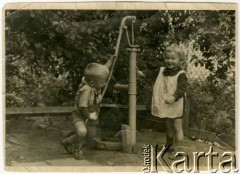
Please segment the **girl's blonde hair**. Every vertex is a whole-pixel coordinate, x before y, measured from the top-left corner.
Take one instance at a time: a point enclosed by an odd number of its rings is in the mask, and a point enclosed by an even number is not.
[[[179,57],[180,61],[180,62],[184,62],[186,58],[185,52],[184,52],[183,48],[181,48],[178,44],[174,43],[170,45],[165,49],[165,50],[163,54],[164,59],[165,58],[167,53],[172,52],[176,53]]]

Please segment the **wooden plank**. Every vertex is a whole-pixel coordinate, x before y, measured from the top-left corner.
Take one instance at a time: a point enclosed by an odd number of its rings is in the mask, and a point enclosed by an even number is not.
[[[52,115],[68,115],[72,112],[73,108],[74,107],[27,107],[29,108],[21,107],[17,107],[15,108],[6,108],[6,115],[9,116],[35,116]]]
[[[235,137],[233,136],[221,134],[217,136],[219,137],[218,138],[229,145],[234,148],[236,147]]]
[[[63,116],[70,115],[74,108],[71,106],[60,106],[56,107],[22,107],[6,108],[6,115],[7,117],[22,116],[26,116],[24,117],[31,116],[42,116],[46,115],[51,116]],[[128,108],[128,105],[109,104],[101,104],[101,107],[104,108]],[[145,111],[146,109],[145,105],[138,105],[137,108],[138,111]]]
[[[222,146],[222,148],[225,148],[229,150],[234,150],[235,146],[235,138],[232,136],[222,135],[218,135],[215,133],[203,130],[196,129],[192,128],[189,128],[189,137],[196,139],[201,139],[203,140],[213,142],[211,143],[216,142]]]
[[[124,105],[114,104],[102,104],[99,106],[103,107],[108,108],[106,107],[115,108],[123,108],[128,109],[128,105]],[[136,110],[139,111],[146,111],[147,110],[145,105],[137,105]]]
[[[189,132],[188,136],[195,139],[201,139],[213,142],[217,141],[216,140],[216,133],[210,132],[203,130],[201,130],[193,128],[189,128]]]

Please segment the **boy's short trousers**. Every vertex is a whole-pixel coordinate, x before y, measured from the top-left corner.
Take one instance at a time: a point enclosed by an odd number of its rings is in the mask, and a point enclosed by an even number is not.
[[[71,117],[71,118],[73,124],[78,121],[82,121],[85,122],[87,118],[85,118],[81,117],[78,113],[75,112],[77,111],[73,111]]]
[[[81,116],[77,113],[75,112],[77,111],[73,111],[72,114],[71,118],[72,120],[72,124],[75,125],[73,124],[79,121],[84,122],[86,122],[87,118]],[[88,119],[87,123],[89,124],[87,125],[92,125],[92,126],[100,124],[99,123],[99,119],[96,120],[92,120]]]

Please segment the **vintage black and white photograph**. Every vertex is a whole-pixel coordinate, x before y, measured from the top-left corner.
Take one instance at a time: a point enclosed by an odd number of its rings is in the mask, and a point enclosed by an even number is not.
[[[159,172],[199,172],[203,171],[216,172],[238,172],[237,158],[236,83],[236,41],[237,4],[207,4],[191,8],[191,4],[151,3],[151,9],[148,4],[140,3],[141,8],[128,8],[132,5],[124,2],[121,8],[99,8],[83,9],[80,2],[77,9],[66,7],[61,2],[61,8],[46,8],[47,4],[39,5],[39,9],[31,8],[31,4],[26,8],[6,7],[4,11],[4,65],[5,69],[4,84],[5,111],[4,150],[5,168],[9,171],[17,171],[96,172],[100,171],[117,172],[140,172],[144,173]]]

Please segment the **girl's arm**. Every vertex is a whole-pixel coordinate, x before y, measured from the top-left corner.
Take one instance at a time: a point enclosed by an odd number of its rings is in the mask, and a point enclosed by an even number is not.
[[[137,66],[137,75],[141,76],[142,77],[154,77],[155,78],[159,72],[159,69],[161,68],[155,68],[150,70],[146,70],[140,71]]]
[[[141,77],[146,77],[145,73],[144,72],[139,70],[137,66],[136,69],[137,75],[139,75]]]
[[[180,74],[178,78],[177,85],[177,89],[174,94],[173,96],[169,96],[165,97],[165,103],[167,104],[171,104],[177,101],[182,97],[183,97],[187,89],[187,78],[185,74]]]
[[[175,93],[174,92],[175,101],[176,101],[182,97],[184,97],[184,95],[187,90],[187,78],[185,73],[181,74],[180,74],[178,78],[177,85],[177,89]]]

